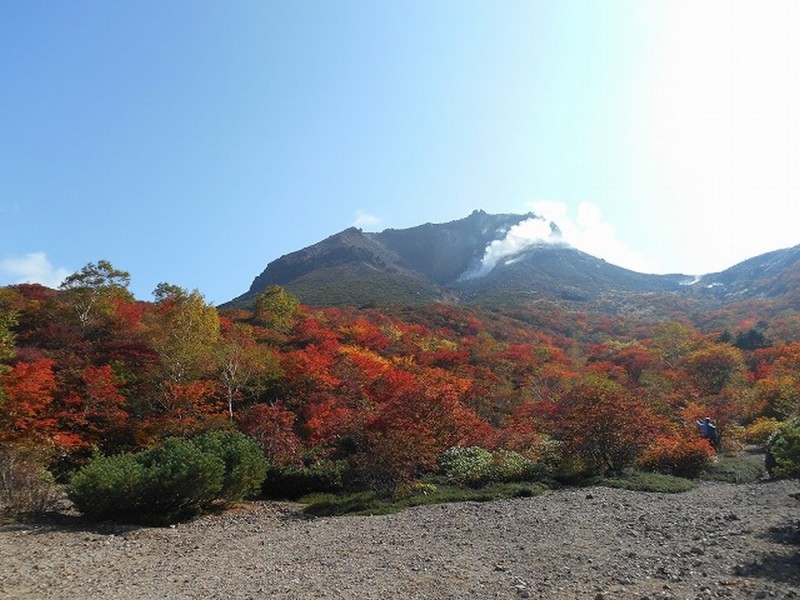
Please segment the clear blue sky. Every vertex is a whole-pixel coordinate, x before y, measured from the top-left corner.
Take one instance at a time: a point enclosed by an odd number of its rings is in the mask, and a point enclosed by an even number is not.
[[[269,261],[356,224],[369,232],[458,219],[478,208],[491,212],[544,212],[555,217],[578,246],[623,266],[655,272],[703,273],[723,269],[747,257],[800,242],[800,2],[683,1],[408,1],[73,1],[6,0],[0,4],[0,285],[27,279],[57,285],[59,277],[102,258],[131,273],[133,293],[145,300],[161,280],[198,290],[217,305],[245,291]]]

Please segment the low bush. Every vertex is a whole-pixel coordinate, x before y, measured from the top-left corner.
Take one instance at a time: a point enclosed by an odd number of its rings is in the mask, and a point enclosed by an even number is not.
[[[736,454],[743,451],[746,443],[746,429],[741,425],[734,423],[729,423],[721,433],[721,436],[718,451],[723,453],[732,454]]]
[[[260,487],[265,467],[263,456],[257,446],[235,432],[208,433],[196,439],[170,438],[158,446],[135,454],[123,454],[107,457],[98,455],[73,475],[68,486],[68,495],[82,513],[93,520],[114,520],[150,524],[167,524],[191,518],[213,503],[238,499]]]
[[[462,484],[474,486],[482,485],[488,478],[490,469],[493,463],[493,457],[491,452],[481,447],[474,446],[470,447],[452,447],[442,453],[438,458],[439,472],[452,482]]]
[[[375,491],[364,491],[356,493],[343,495],[325,494],[315,494],[302,498],[303,502],[308,503],[304,512],[316,516],[368,515],[368,516],[397,513],[405,507],[387,500]]]
[[[303,497],[301,501],[307,504],[305,512],[318,516],[363,515],[378,515],[395,513],[410,507],[426,505],[468,501],[483,502],[504,499],[536,496],[548,489],[540,483],[521,483],[493,483],[478,489],[460,486],[444,485],[431,486],[427,483],[420,486],[419,493],[405,494],[401,497],[387,498],[373,491],[362,492],[344,495],[320,494]]]
[[[775,478],[800,478],[800,418],[793,418],[779,425],[767,442],[766,467],[770,475]]]
[[[666,493],[680,493],[688,491],[695,487],[695,483],[689,479],[658,473],[635,471],[630,471],[615,477],[601,477],[592,482],[600,485],[634,491]]]
[[[747,443],[764,446],[781,422],[776,419],[765,417],[760,417],[745,428],[745,434],[744,438]]]
[[[698,476],[711,462],[715,452],[707,440],[695,438],[689,439],[683,439],[676,436],[660,436],[649,445],[638,459],[636,464],[637,468],[646,471],[652,471],[675,476],[693,478]]]
[[[83,514],[94,520],[102,520],[128,517],[135,519],[144,509],[141,491],[148,476],[146,470],[133,454],[121,454],[112,456],[97,456],[73,475],[68,484],[68,496]]]
[[[343,491],[349,469],[349,462],[342,460],[322,460],[306,466],[285,465],[287,466],[270,465],[267,469],[262,488],[264,497],[277,498],[296,499],[308,494],[319,493],[334,493]]]
[[[13,514],[42,513],[53,509],[61,496],[61,492],[47,468],[51,454],[46,447],[20,445],[5,443],[0,446],[0,509],[4,509]]]
[[[202,450],[218,457],[223,463],[225,467],[222,485],[218,498],[228,502],[235,502],[258,494],[265,479],[268,464],[265,455],[256,441],[240,432],[236,431],[217,431],[204,434],[194,440],[195,444]]]
[[[496,482],[509,482],[530,481],[542,479],[546,476],[546,469],[539,463],[525,457],[517,452],[500,449],[492,452],[492,463],[489,468],[488,475],[489,481]]]
[[[189,440],[171,437],[160,446],[135,454],[122,454],[108,457],[98,456],[74,474],[68,485],[68,495],[82,513],[92,520],[115,520],[155,524],[164,524],[189,518],[197,514],[203,505],[210,503],[222,489],[224,466],[220,459],[199,449]]]
[[[470,447],[454,447],[447,450],[438,457],[439,472],[448,481],[452,483],[477,487],[483,486],[491,482],[506,482],[539,480],[545,476],[546,471],[541,464],[527,458],[517,452],[500,449],[492,452],[476,446]]]
[[[738,457],[734,457],[720,456],[713,462],[706,466],[699,475],[699,479],[710,481],[718,481],[730,483],[754,483],[762,479],[765,474],[765,469],[763,465]]]

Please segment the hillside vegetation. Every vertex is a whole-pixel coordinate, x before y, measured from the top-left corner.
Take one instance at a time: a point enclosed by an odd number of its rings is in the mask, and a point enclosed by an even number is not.
[[[768,299],[730,304],[692,320],[677,304],[665,304],[661,314],[576,311],[552,301],[509,309],[428,304],[421,306],[310,308],[280,287],[272,286],[256,298],[253,308],[219,310],[205,302],[202,293],[160,283],[151,302],[135,301],[127,289],[129,275],[102,261],[75,274],[58,291],[31,284],[0,288],[0,440],[6,453],[39,457],[22,463],[46,468],[60,482],[96,457],[138,452],[164,444],[170,438],[192,438],[212,430],[239,430],[257,442],[268,462],[264,493],[291,496],[313,491],[371,490],[384,495],[403,493],[425,477],[446,475],[446,464],[468,483],[473,475],[479,483],[536,479],[566,482],[635,469],[695,477],[718,452],[734,451],[746,443],[764,444],[774,429],[800,412],[800,316],[793,310],[774,311]],[[698,434],[696,420],[709,416],[721,435],[716,448]],[[453,449],[472,449],[459,469],[445,459]],[[477,455],[485,464],[482,471],[469,471]]]

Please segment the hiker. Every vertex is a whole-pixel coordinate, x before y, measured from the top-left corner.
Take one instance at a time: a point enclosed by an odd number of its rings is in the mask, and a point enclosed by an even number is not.
[[[707,417],[703,420],[698,420],[696,421],[698,429],[702,437],[709,440],[713,447],[717,450],[719,440],[717,428],[711,421],[711,417]]]

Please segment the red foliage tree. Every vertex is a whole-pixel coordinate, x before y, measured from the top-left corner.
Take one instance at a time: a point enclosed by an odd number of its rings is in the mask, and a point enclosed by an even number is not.
[[[0,377],[5,393],[5,400],[0,403],[0,441],[26,441],[51,439],[56,427],[56,421],[51,410],[56,383],[53,371],[53,361],[49,359],[40,359],[31,363],[19,362],[6,374]]]
[[[691,353],[686,357],[683,368],[690,382],[698,394],[705,396],[718,394],[730,383],[737,372],[743,372],[744,364],[741,351],[731,346],[724,344],[711,344],[700,348]]]
[[[256,404],[237,415],[236,420],[239,427],[244,433],[258,441],[271,463],[278,466],[297,465],[301,464],[302,443],[294,429],[297,418],[295,414],[284,406],[273,406],[265,404]]]
[[[489,445],[493,443],[493,431],[489,425],[464,406],[462,399],[469,386],[469,381],[451,376],[445,371],[438,369],[425,369],[415,377],[408,373],[394,372],[384,401],[369,415],[359,438],[360,449],[354,460],[362,475],[376,487],[391,488],[434,469],[438,455],[452,446]]]
[[[574,387],[558,402],[551,406],[552,411],[546,415],[550,432],[557,439],[565,443],[567,452],[580,458],[589,470],[595,472],[618,472],[630,466],[645,447],[656,430],[656,422],[653,414],[621,386],[604,379],[587,379]]]
[[[156,404],[150,407],[146,416],[138,423],[134,433],[136,442],[142,446],[148,446],[158,439],[172,435],[185,436],[223,425],[228,420],[226,408],[220,400],[216,382],[209,380],[198,380],[185,383],[170,381],[163,382],[163,389],[156,397]]]
[[[71,446],[96,446],[106,451],[115,446],[124,443],[128,425],[129,415],[126,409],[127,399],[120,392],[121,385],[114,374],[110,365],[97,367],[89,365],[83,369],[81,386],[72,390],[62,402],[58,415],[62,443]]]
[[[696,477],[712,459],[715,453],[713,448],[708,440],[698,437],[695,432],[690,432],[685,428],[677,428],[672,431],[655,436],[646,447],[636,463],[639,468],[685,477]]]

